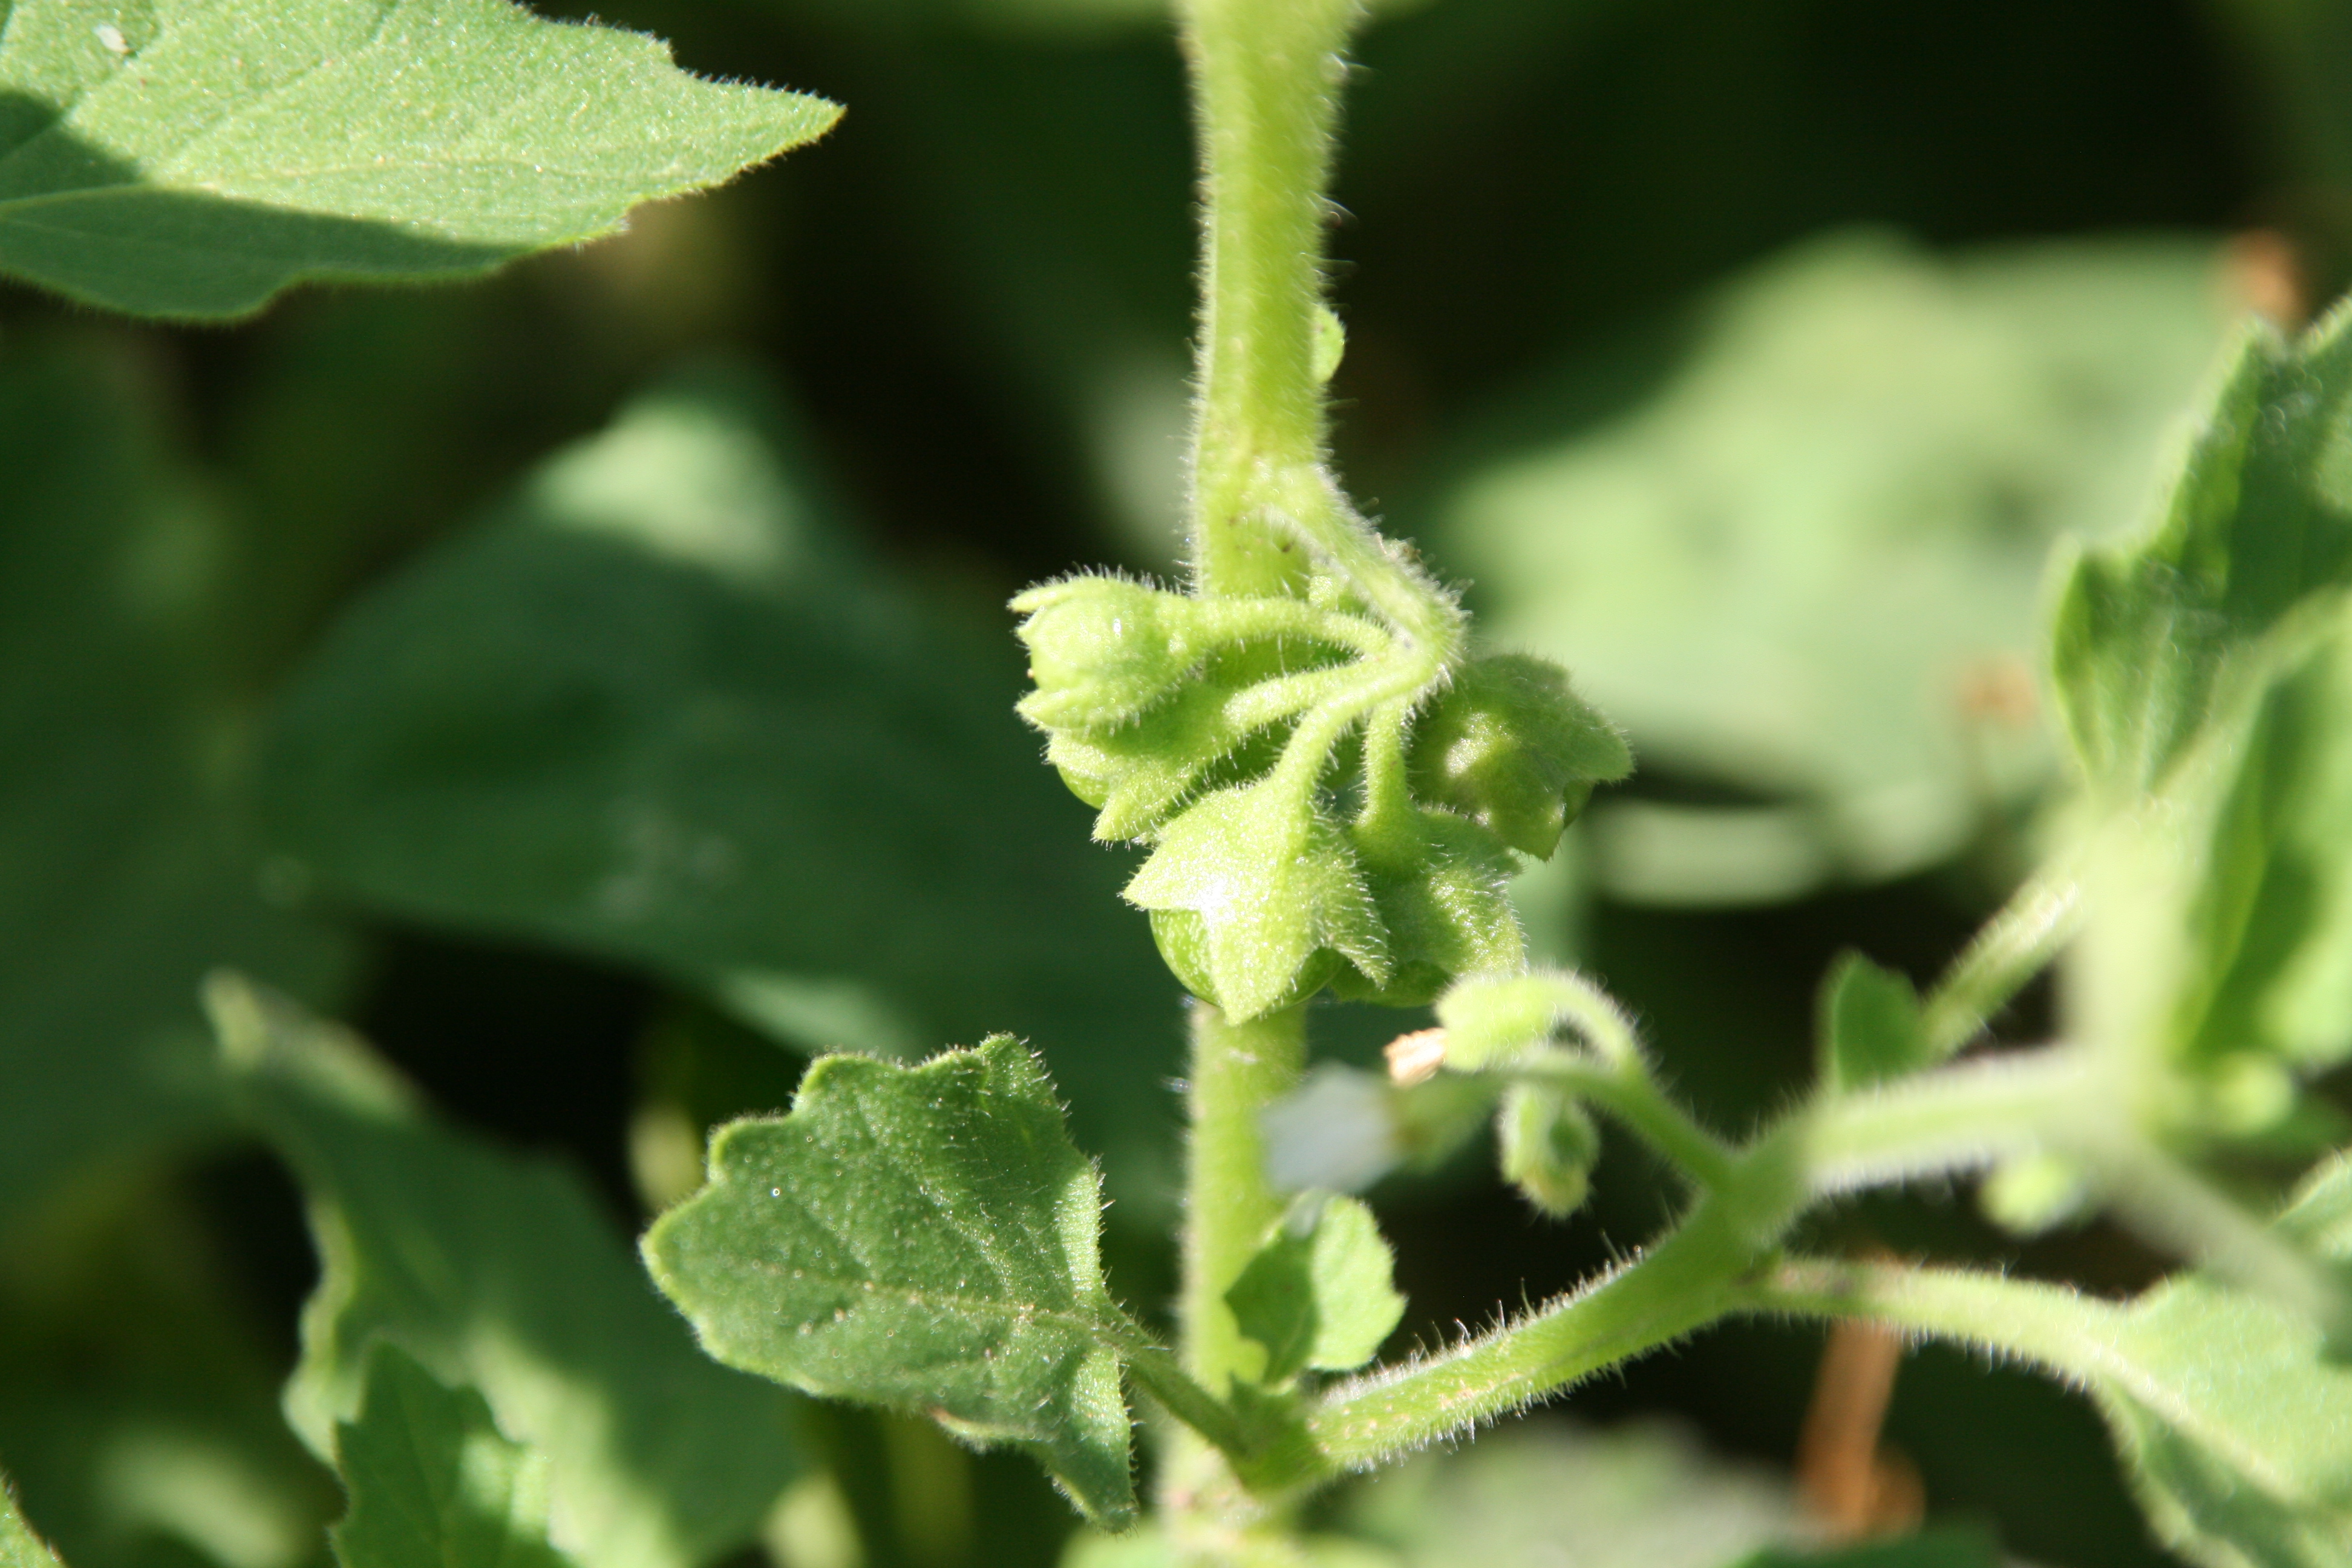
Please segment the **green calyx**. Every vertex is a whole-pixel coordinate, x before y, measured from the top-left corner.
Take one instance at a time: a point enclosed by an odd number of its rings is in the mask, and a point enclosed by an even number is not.
[[[1396,574],[1367,593],[1321,575],[1300,595],[1194,597],[1111,577],[1077,577],[1031,590],[1014,600],[1036,687],[1020,710],[1048,735],[1047,755],[1075,793],[1099,809],[1095,837],[1152,846],[1125,897],[1149,912],[1164,959],[1192,991],[1240,1020],[1297,1004],[1326,986],[1395,1006],[1426,1004],[1459,975],[1508,972],[1524,962],[1523,942],[1506,894],[1516,849],[1548,856],[1595,782],[1623,776],[1632,763],[1621,736],[1573,694],[1558,668],[1527,658],[1462,658],[1459,612],[1435,586]],[[1418,598],[1412,616],[1373,607],[1403,585]]]

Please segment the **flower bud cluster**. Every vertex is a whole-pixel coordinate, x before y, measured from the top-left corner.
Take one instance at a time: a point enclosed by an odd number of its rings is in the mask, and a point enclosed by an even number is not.
[[[1428,1002],[1460,974],[1509,972],[1524,963],[1523,942],[1504,890],[1518,851],[1548,858],[1595,782],[1623,776],[1632,763],[1621,736],[1575,696],[1556,667],[1512,656],[1447,664],[1325,580],[1306,598],[1193,597],[1115,578],[1084,576],[1035,588],[1013,600],[1035,687],[1019,710],[1048,735],[1047,755],[1074,792],[1097,808],[1097,837],[1141,841],[1153,848],[1125,896],[1150,913],[1163,957],[1192,991],[1239,1019],[1292,1005],[1324,988],[1401,1006]]]

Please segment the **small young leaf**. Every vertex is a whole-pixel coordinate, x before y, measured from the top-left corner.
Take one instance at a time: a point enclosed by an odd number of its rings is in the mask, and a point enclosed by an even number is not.
[[[1549,661],[1516,654],[1480,658],[1465,667],[1416,727],[1412,757],[1416,793],[1431,803],[1460,812],[1514,848],[1549,860],[1569,822],[1580,811],[1595,783],[1621,780],[1632,771],[1633,756],[1621,732],[1571,690],[1566,672]]]
[[[1369,1362],[1402,1316],[1406,1300],[1392,1286],[1393,1257],[1369,1208],[1352,1197],[1308,1194],[1293,1206],[1224,1297],[1244,1335],[1265,1348],[1266,1363],[1258,1381],[1270,1386],[1286,1382],[1303,1370],[1349,1371]]]
[[[709,1185],[655,1223],[642,1249],[662,1289],[691,1320],[706,1349],[722,1362],[811,1392],[926,1415],[975,1442],[1011,1442],[1031,1451],[1090,1517],[1118,1522],[1133,1512],[1129,1426],[1114,1349],[1123,1320],[1103,1288],[1097,1254],[1100,1199],[1097,1173],[1065,1134],[1062,1110],[1039,1064],[1016,1040],[1003,1036],[910,1068],[841,1055],[812,1067],[789,1116],[737,1122],[713,1136]]]
[[[1507,1089],[1497,1112],[1496,1130],[1500,1173],[1537,1208],[1550,1218],[1564,1218],[1582,1206],[1590,1192],[1590,1174],[1601,1151],[1599,1132],[1586,1110],[1573,1099],[1538,1083],[1519,1083]]]
[[[362,1403],[357,1420],[337,1424],[336,1463],[350,1499],[349,1513],[330,1532],[341,1568],[570,1568],[573,1561],[549,1542],[550,1467],[544,1453],[505,1436],[478,1391],[445,1386],[409,1355],[380,1341],[368,1356]]]
[[[1908,978],[1879,966],[1856,952],[1841,954],[1823,981],[1817,1007],[1819,1068],[1824,1087],[1833,1091],[1855,1089],[1895,1079],[1927,1064],[1930,1058],[1918,994]]]
[[[1257,1016],[1319,989],[1337,965],[1317,976],[1308,965],[1325,952],[1339,954],[1378,984],[1392,975],[1383,927],[1346,833],[1310,803],[1272,776],[1254,784],[1217,791],[1187,807],[1161,830],[1155,850],[1124,891],[1130,903],[1155,912],[1154,930],[1171,968],[1200,996],[1238,1020]]]
[[[58,1558],[39,1538],[34,1535],[22,1518],[5,1474],[0,1472],[0,1568],[62,1568]]]
[[[285,286],[306,280],[417,279],[476,274],[529,252],[612,233],[633,205],[714,184],[824,132],[839,112],[821,99],[697,79],[677,68],[659,41],[606,26],[542,21],[508,0],[292,0],[262,6],[170,0],[130,8],[87,0],[19,0],[0,46],[0,270],[105,308],[172,317],[218,318],[252,312]]]
[[[547,1455],[554,1517],[565,1522],[564,1546],[586,1568],[693,1568],[745,1543],[798,1467],[792,1438],[795,1403],[787,1394],[709,1363],[635,1267],[599,1205],[570,1169],[476,1142],[428,1121],[408,1085],[356,1039],[223,975],[206,988],[225,1062],[244,1110],[302,1182],[323,1267],[320,1284],[303,1313],[303,1357],[285,1395],[289,1417],[317,1454],[331,1453],[335,1426],[359,1413],[371,1346],[388,1341],[440,1377],[480,1390],[505,1433]]]

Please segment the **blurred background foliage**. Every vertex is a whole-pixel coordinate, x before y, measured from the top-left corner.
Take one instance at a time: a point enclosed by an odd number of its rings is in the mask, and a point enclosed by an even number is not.
[[[1146,1311],[1170,1296],[1179,998],[1085,824],[1010,712],[1021,677],[1003,599],[1077,563],[1173,568],[1191,305],[1191,159],[1178,57],[1153,0],[616,0],[602,17],[665,35],[694,69],[810,89],[850,106],[826,143],[707,199],[645,211],[626,237],[446,291],[302,293],[232,330],[134,328],[9,289],[0,300],[0,1461],[78,1568],[292,1568],[316,1556],[334,1489],[273,1415],[315,1268],[293,1187],[252,1143],[208,1061],[194,986],[226,964],[353,1021],[463,1126],[574,1163],[620,1237],[696,1180],[704,1127],[785,1100],[809,1050],[841,1045],[905,1057],[1011,1027],[1042,1048],[1109,1180],[1114,1283]],[[1591,965],[1635,1005],[1684,1091],[1735,1131],[1806,1080],[1816,977],[1845,945],[1927,978],[2030,859],[2062,785],[2034,675],[2049,552],[2143,516],[2178,420],[2244,311],[2299,319],[2352,277],[2352,10],[2338,0],[1987,0],[1907,9],[1831,0],[1389,0],[1363,35],[1335,208],[1340,454],[1359,494],[1471,595],[1490,641],[1558,656],[1632,732],[1643,766],[1518,893],[1539,952]],[[1575,1395],[1573,1413],[1330,1500],[1326,1522],[1412,1565],[1527,1559],[1538,1542],[1584,1541],[1564,1562],[1719,1563],[1784,1533],[1820,1335],[1755,1323],[1721,1331]],[[1886,1428],[1930,1519],[2048,1564],[2156,1563],[2087,1410],[2028,1377],[1928,1350],[1905,1363]],[[809,1411],[804,1443],[831,1464],[790,1491],[767,1532],[790,1568],[1052,1563],[1070,1522],[1028,1468],[895,1421]],[[1412,1301],[1402,1344],[1558,1289],[1647,1234],[1666,1190],[1622,1150],[1575,1221],[1540,1224],[1465,1157],[1375,1189]],[[1842,1244],[1925,1249],[2126,1290],[2162,1264],[2099,1226],[2021,1247],[1939,1192],[1861,1204],[1826,1223]],[[1360,1065],[1412,1017],[1328,1007],[1320,1048]],[[2030,995],[2002,1027],[2032,1038],[2048,1003]]]

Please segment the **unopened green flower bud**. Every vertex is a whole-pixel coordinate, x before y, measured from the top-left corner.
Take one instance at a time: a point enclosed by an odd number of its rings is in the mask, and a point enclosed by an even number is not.
[[[2034,1237],[2082,1217],[2091,1197],[2089,1186],[2080,1167],[2074,1162],[2045,1151],[2015,1156],[1994,1169],[1979,1186],[1979,1205],[1988,1219],[2006,1231],[2021,1237]]]
[[[1426,803],[1449,808],[1481,825],[1514,848],[1549,859],[1568,823],[1581,809],[1594,784],[1623,778],[1632,769],[1632,752],[1616,729],[1572,691],[1564,670],[1540,658],[1507,655],[1475,660],[1464,668],[1415,726],[1412,759],[1414,791]]]
[[[1030,590],[1011,602],[1026,617],[1017,632],[1030,651],[1030,675],[1037,689],[1017,706],[1024,715],[1043,728],[1108,728],[1121,725],[1169,696],[1200,658],[1190,635],[1194,601],[1114,578],[1079,577]]]
[[[1582,1205],[1590,1193],[1590,1173],[1600,1153],[1599,1131],[1580,1102],[1543,1085],[1520,1083],[1507,1090],[1498,1111],[1496,1126],[1501,1173],[1539,1210],[1553,1218],[1566,1217]]]

